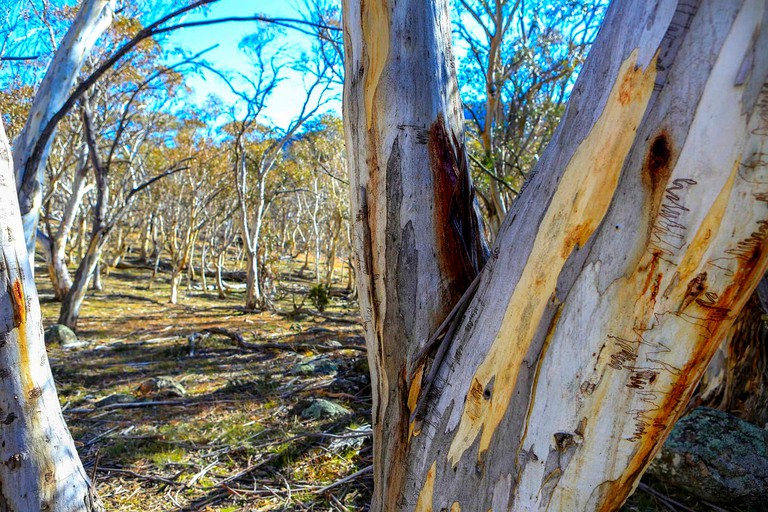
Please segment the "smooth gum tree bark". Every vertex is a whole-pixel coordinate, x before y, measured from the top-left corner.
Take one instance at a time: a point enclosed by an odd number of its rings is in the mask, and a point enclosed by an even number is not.
[[[523,193],[510,209],[482,271],[481,242],[473,217],[463,149],[462,117],[450,46],[450,29],[445,1],[386,0],[371,2],[344,2],[346,59],[345,126],[353,205],[360,296],[374,389],[374,510],[574,510],[616,510],[624,502],[684,408],[711,357],[768,266],[768,5],[762,0],[733,1],[615,0],[572,93],[564,118]]]
[[[50,136],[41,155],[30,163],[34,151],[48,123],[67,100],[81,68],[96,42],[112,22],[115,0],[83,0],[78,13],[68,31],[60,43],[36,94],[25,126],[14,144],[14,167],[16,171],[17,189],[24,227],[27,249],[33,261],[39,212],[43,196],[43,174],[53,135]]]
[[[27,254],[16,192],[10,149],[4,130],[0,122],[0,417],[2,422],[0,450],[0,510],[73,512],[102,510],[78,456],[71,436],[65,424],[45,350],[40,309]]]

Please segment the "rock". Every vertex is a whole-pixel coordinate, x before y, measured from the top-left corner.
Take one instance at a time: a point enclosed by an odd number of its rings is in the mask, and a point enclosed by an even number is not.
[[[180,383],[168,377],[157,377],[148,379],[141,383],[137,389],[137,393],[141,396],[144,396],[160,392],[165,396],[171,396],[182,397],[186,395],[186,390]]]
[[[322,375],[332,375],[337,373],[339,368],[338,363],[330,359],[323,358],[313,361],[315,368],[315,373]]]
[[[721,411],[700,407],[678,421],[657,457],[652,462],[648,470],[650,476],[671,486],[677,487],[692,495],[707,501],[724,505],[734,510],[743,510],[751,506],[758,507],[768,503],[768,431]]]
[[[59,345],[63,347],[78,346],[82,344],[78,340],[77,336],[71,329],[64,325],[57,324],[51,326],[45,330],[44,336],[45,344],[48,345]]]
[[[104,407],[110,405],[121,403],[129,403],[137,401],[134,396],[125,394],[112,394],[96,402],[94,405],[97,408]]]
[[[291,371],[292,374],[296,374],[307,375],[314,373],[316,367],[310,362],[303,362],[296,365]]]
[[[304,409],[301,413],[301,417],[305,419],[312,419],[331,418],[351,414],[350,410],[336,403],[323,399],[314,399],[310,406]]]
[[[299,374],[308,375],[312,374],[323,375],[330,375],[338,373],[339,363],[325,357],[320,357],[297,364],[291,371],[292,374]]]
[[[328,448],[334,453],[338,453],[349,450],[359,450],[368,438],[369,440],[372,436],[372,430],[370,425],[364,425],[354,428],[349,428],[345,434],[338,438],[332,440]]]

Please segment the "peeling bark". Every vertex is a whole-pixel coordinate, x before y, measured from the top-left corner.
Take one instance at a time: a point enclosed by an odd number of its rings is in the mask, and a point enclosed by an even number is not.
[[[374,510],[616,510],[624,502],[685,406],[713,354],[768,266],[768,52],[768,7],[763,1],[614,1],[574,90],[560,127],[537,166],[534,179],[509,211],[470,303],[434,359],[421,360],[423,346],[474,278],[471,256],[483,247],[466,198],[458,211],[449,206],[462,190],[462,120],[450,51],[450,33],[445,2],[348,2],[344,3],[346,56],[345,125],[353,200],[360,297],[374,387]],[[409,418],[423,391],[428,388],[423,416]]]

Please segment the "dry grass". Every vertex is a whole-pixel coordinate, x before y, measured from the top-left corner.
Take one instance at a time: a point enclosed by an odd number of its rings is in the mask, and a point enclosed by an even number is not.
[[[168,304],[169,286],[162,277],[150,286],[150,269],[113,270],[105,281],[105,289],[86,298],[78,328],[79,337],[90,342],[87,347],[68,350],[49,346],[51,361],[65,415],[87,470],[95,475],[97,489],[108,510],[135,511],[186,510],[363,510],[369,500],[371,481],[368,472],[325,492],[321,489],[361,470],[370,465],[371,439],[358,429],[369,421],[370,395],[355,305],[338,299],[322,317],[311,313],[297,316],[267,312],[247,313],[242,310],[242,294],[221,300],[213,292],[193,291],[183,294],[179,305]],[[352,413],[337,418],[303,419],[300,414],[312,399],[325,398],[348,408]],[[214,326],[238,332],[251,344],[280,343],[279,348],[243,349],[224,336],[212,335],[190,346],[189,336]],[[39,274],[44,319],[56,319],[59,305],[51,301],[43,268]],[[106,405],[98,401],[116,396],[134,403]],[[277,310],[292,311],[292,301],[287,297]],[[311,283],[299,280],[291,284],[308,289]],[[182,390],[165,387],[170,381],[181,385]]]

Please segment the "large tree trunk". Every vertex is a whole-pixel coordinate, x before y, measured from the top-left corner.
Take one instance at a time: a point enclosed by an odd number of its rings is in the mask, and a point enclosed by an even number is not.
[[[84,0],[71,26],[58,48],[34,99],[27,122],[15,143],[14,162],[17,180],[17,190],[20,203],[26,242],[31,261],[33,262],[35,237],[43,193],[43,173],[53,136],[49,137],[41,153],[34,155],[35,148],[38,144],[48,123],[67,99],[82,66],[96,41],[112,21],[115,0]]]
[[[360,297],[374,387],[374,510],[615,510],[625,500],[685,406],[706,365],[768,265],[768,111],[768,6],[761,0],[731,2],[615,1],[574,90],[560,128],[539,162],[536,175],[506,217],[487,265],[474,283],[478,236],[470,213],[458,91],[450,50],[450,29],[445,1],[349,2],[344,5],[346,55],[345,122],[354,209]],[[438,347],[422,350],[454,304],[458,311]]]
[[[0,475],[0,509],[17,511],[49,510],[59,512],[102,510],[79,459],[72,439],[64,422],[45,350],[40,309],[27,254],[17,198],[9,145],[0,121],[0,257],[0,379],[0,408],[3,418]]]

